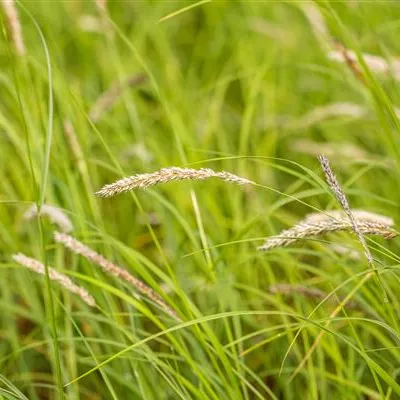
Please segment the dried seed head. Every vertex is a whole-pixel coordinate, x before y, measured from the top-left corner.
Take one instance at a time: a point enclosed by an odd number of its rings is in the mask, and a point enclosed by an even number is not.
[[[353,227],[351,222],[346,213],[339,211],[332,211],[325,213],[313,213],[308,215],[292,228],[283,231],[277,236],[268,238],[263,245],[259,247],[259,250],[267,251],[275,248],[286,247],[300,240],[321,236],[330,232],[345,231],[352,231]],[[364,234],[377,235],[384,237],[386,239],[391,239],[399,234],[392,229],[393,224],[393,220],[387,217],[361,210],[354,210],[353,215],[357,222],[358,229]]]
[[[351,159],[359,159],[363,160],[368,159],[372,159],[372,156],[368,154],[365,150],[351,143],[345,142],[319,142],[311,140],[305,139],[300,139],[298,140],[294,140],[290,145],[291,150],[298,152],[315,156],[319,155],[322,151],[326,156],[334,157],[336,156],[345,157]]]
[[[100,12],[105,12],[106,10],[107,0],[95,0],[95,3],[97,7]]]
[[[337,200],[338,200],[346,214],[349,216],[350,220],[352,219],[351,214],[350,207],[347,199],[340,185],[339,184],[337,179],[330,166],[329,160],[323,155],[319,155],[318,158],[325,176],[327,182],[329,186],[333,192]]]
[[[327,182],[341,206],[350,221],[352,228],[356,235],[362,247],[369,266],[376,276],[379,285],[383,292],[383,299],[387,304],[388,300],[387,295],[375,265],[374,260],[365,240],[363,226],[366,223],[362,221],[358,222],[351,211],[349,203],[345,194],[338,182],[338,181],[330,166],[329,160],[325,156],[321,155],[318,157]]]
[[[220,172],[214,171],[208,168],[195,169],[175,167],[168,167],[152,173],[139,174],[119,180],[111,184],[106,185],[99,191],[95,194],[105,197],[110,197],[120,193],[126,192],[135,189],[145,189],[158,184],[167,183],[172,181],[185,180],[203,180],[211,178],[218,178],[225,181],[241,185],[244,184],[250,184],[254,182],[224,171]]]
[[[43,204],[40,210],[40,214],[48,217],[51,221],[53,223],[58,226],[59,229],[64,232],[71,232],[74,228],[72,223],[68,216],[59,208],[54,206]],[[32,204],[26,211],[23,216],[23,220],[30,220],[34,218],[38,215],[38,208],[36,204]]]
[[[325,19],[318,6],[310,2],[299,2],[299,5],[310,24],[315,37],[319,42],[323,49],[327,50],[330,48],[331,36],[325,21]]]
[[[374,72],[381,74],[388,74],[391,70],[395,79],[400,80],[400,60],[396,59],[390,63],[383,58],[379,56],[363,53],[362,56],[369,69]],[[348,64],[353,71],[357,76],[361,74],[358,64],[357,55],[354,51],[346,49],[344,46],[339,43],[337,45],[337,50],[331,51],[328,54],[328,58],[335,61]]]
[[[71,236],[64,233],[54,232],[54,237],[55,241],[62,244],[76,254],[81,255],[93,263],[101,267],[106,272],[129,283],[145,296],[159,305],[165,311],[176,319],[178,319],[177,314],[172,308],[168,306],[156,292],[145,284],[145,283],[131,275],[128,271],[111,262],[98,253],[88,247]]]
[[[49,267],[49,275],[50,279],[57,282],[69,291],[77,295],[86,303],[90,306],[95,307],[96,305],[94,298],[83,288],[74,284],[69,277],[66,276]],[[28,257],[21,253],[12,255],[13,260],[19,264],[33,271],[42,275],[45,275],[45,267],[42,263],[35,259]]]
[[[325,156],[321,155],[317,157],[319,160],[327,182],[335,196],[337,200],[338,200],[351,223],[351,225],[359,241],[363,248],[367,261],[371,268],[375,269],[375,267],[372,255],[366,243],[361,227],[359,225],[352,212],[347,198],[330,166],[329,160]]]
[[[380,214],[374,213],[368,211],[355,209],[351,211],[353,216],[359,221],[365,221],[377,224],[384,226],[391,227],[394,225],[394,220],[391,218]],[[319,213],[311,213],[306,215],[303,221],[307,223],[313,223],[323,221],[330,219],[341,220],[346,217],[345,213],[340,210],[332,210]]]
[[[68,120],[64,120],[64,124],[63,125],[64,129],[64,133],[69,145],[72,152],[78,163],[80,163],[84,157],[82,149],[79,143],[79,141],[73,126],[70,120],[66,119]]]
[[[25,55],[25,47],[22,32],[21,26],[17,10],[15,6],[15,0],[0,0],[8,23],[12,41],[18,55],[21,56]]]

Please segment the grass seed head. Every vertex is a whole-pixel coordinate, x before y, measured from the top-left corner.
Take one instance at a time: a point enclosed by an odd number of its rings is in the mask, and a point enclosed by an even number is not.
[[[348,231],[352,231],[353,227],[348,215],[342,211],[332,211],[323,213],[313,213],[308,215],[296,225],[289,229],[283,231],[278,235],[267,239],[263,245],[259,247],[259,250],[267,251],[276,248],[288,246],[299,241],[321,236],[331,232]],[[393,220],[385,216],[380,215],[361,210],[354,210],[353,215],[357,222],[358,230],[365,234],[381,236],[386,239],[390,239],[397,236],[397,232],[392,229],[393,224]]]
[[[99,266],[107,273],[125,281],[137,289],[141,293],[161,307],[165,311],[176,319],[178,319],[177,314],[172,308],[167,305],[157,293],[143,282],[132,275],[126,270],[115,264],[76,239],[71,236],[64,233],[54,232],[54,238],[56,242],[62,244],[74,253],[81,255],[93,263]]]
[[[135,189],[146,189],[152,186],[174,181],[187,180],[205,180],[211,178],[218,178],[224,181],[241,185],[254,183],[252,181],[224,171],[218,172],[208,168],[194,169],[190,168],[170,167],[168,168],[164,168],[153,173],[149,173],[139,174],[124,178],[110,184],[106,185],[96,193],[99,196],[106,197],[110,197],[120,193],[126,192]]]
[[[24,56],[26,52],[22,32],[21,25],[18,13],[15,4],[15,0],[1,0],[2,7],[7,20],[8,25],[12,41],[15,48],[16,52],[19,56]]]
[[[96,305],[94,298],[89,294],[87,290],[81,287],[74,284],[70,278],[65,275],[60,273],[54,269],[49,267],[49,276],[51,280],[57,282],[66,289],[72,293],[77,295],[87,304],[92,307],[95,307]],[[12,255],[13,260],[19,264],[41,275],[45,275],[45,267],[42,263],[35,259],[28,257],[21,253]]]
[[[62,232],[71,232],[74,228],[72,223],[68,216],[59,208],[54,206],[43,204],[40,210],[40,215],[47,216],[53,224],[54,223]],[[33,203],[26,211],[23,216],[23,219],[27,221],[32,219],[36,217],[39,213],[37,205]]]

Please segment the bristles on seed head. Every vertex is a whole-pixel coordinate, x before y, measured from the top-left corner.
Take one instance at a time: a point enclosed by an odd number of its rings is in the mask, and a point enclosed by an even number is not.
[[[365,221],[372,222],[376,224],[380,224],[383,226],[391,227],[394,225],[394,221],[392,218],[379,214],[363,210],[353,209],[351,214],[359,221]],[[313,223],[323,221],[330,219],[343,220],[341,219],[346,218],[346,214],[341,210],[329,210],[331,211],[318,212],[307,214],[303,220],[305,222],[309,223]]]
[[[339,117],[347,117],[355,119],[361,118],[367,114],[368,110],[364,107],[354,103],[346,102],[340,102],[336,103],[332,103],[316,107],[302,116],[292,121],[288,124],[288,128],[293,129],[306,129],[321,122],[330,118]]]
[[[334,157],[338,156],[347,158],[352,159],[370,159],[372,158],[366,151],[359,147],[351,143],[345,142],[319,142],[311,140],[305,139],[301,139],[297,140],[294,140],[290,145],[291,150],[301,153],[316,156],[322,153],[321,152],[330,157]]]
[[[397,80],[400,80],[400,59],[394,59],[389,62],[380,56],[362,53],[362,57],[364,61],[370,70],[379,74],[387,74],[391,72],[393,73],[393,77]],[[347,49],[341,44],[337,42],[337,50],[331,51],[328,54],[328,58],[334,61],[348,64],[349,66],[358,77],[361,73],[358,63],[357,55],[354,51]]]
[[[351,213],[349,204],[347,199],[340,185],[339,184],[337,179],[330,166],[329,160],[323,155],[319,155],[318,158],[325,176],[327,182],[329,186],[333,192],[336,198],[340,203],[343,209],[351,220]]]
[[[286,247],[300,240],[321,236],[330,232],[347,231],[352,231],[353,227],[351,222],[346,213],[342,211],[331,211],[323,213],[313,213],[308,215],[296,225],[289,229],[283,231],[278,235],[267,239],[263,245],[257,249],[267,251],[275,248]],[[391,239],[399,234],[392,229],[393,224],[393,220],[385,216],[380,215],[361,210],[354,210],[353,215],[357,222],[358,229],[364,234],[376,235],[381,236],[386,239]]]
[[[76,254],[81,255],[93,263],[101,267],[106,272],[114,276],[127,282],[148,298],[158,304],[165,311],[176,319],[179,319],[175,310],[168,306],[157,293],[143,282],[132,275],[126,270],[108,260],[104,257],[76,239],[71,236],[64,233],[54,232],[53,236],[56,242],[62,244]]]
[[[25,47],[23,38],[22,33],[21,25],[17,10],[15,6],[15,0],[1,0],[2,7],[8,23],[12,41],[14,45],[17,55],[21,56],[25,55]]]
[[[68,216],[59,208],[54,206],[43,204],[40,210],[40,214],[48,217],[52,223],[54,223],[61,231],[66,232],[71,232],[74,228],[72,223]],[[37,205],[33,203],[26,211],[23,216],[24,221],[30,220],[36,217],[39,213]]]
[[[49,275],[50,279],[57,282],[66,289],[72,293],[77,295],[87,304],[92,307],[95,307],[96,305],[94,298],[83,288],[74,284],[69,277],[65,275],[60,273],[52,268],[48,267]],[[12,255],[13,260],[19,264],[33,271],[42,275],[45,275],[45,267],[42,263],[35,259],[28,257],[21,253]]]
[[[106,185],[100,190],[96,194],[103,197],[110,197],[120,193],[126,192],[135,189],[145,189],[158,184],[168,183],[172,181],[189,180],[203,180],[211,178],[218,178],[225,181],[241,185],[244,184],[249,184],[254,183],[249,180],[224,171],[220,172],[213,171],[212,169],[206,168],[197,169],[174,167],[167,167],[153,173],[147,173],[134,175],[126,178],[121,179],[113,183]]]

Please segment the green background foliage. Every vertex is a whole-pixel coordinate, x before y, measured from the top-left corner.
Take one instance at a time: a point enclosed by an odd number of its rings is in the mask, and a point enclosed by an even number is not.
[[[21,57],[15,53],[5,20],[0,41],[0,282],[0,374],[1,396],[6,399],[66,398],[71,399],[329,399],[398,398],[400,394],[399,374],[399,239],[388,242],[376,237],[367,238],[390,302],[386,302],[354,235],[347,233],[334,234],[264,253],[256,250],[265,238],[291,226],[311,211],[340,208],[323,181],[316,156],[303,151],[300,140],[314,140],[322,150],[333,149],[329,157],[352,206],[399,219],[400,130],[394,108],[400,104],[395,58],[400,52],[398,37],[400,9],[396,2],[331,1],[311,2],[271,1],[216,1],[181,10],[192,3],[180,1],[109,1],[105,14],[91,1],[40,1],[17,4],[27,53]],[[178,311],[183,322],[176,322],[124,282],[109,277],[96,266],[53,243],[53,225],[45,218],[24,222],[23,215],[30,204],[42,202],[63,208],[75,226],[73,235],[142,279]],[[257,182],[255,186],[240,187],[216,180],[172,183],[107,199],[97,198],[93,193],[105,184],[126,176],[170,166],[226,170]],[[328,39],[313,29],[307,16],[311,5],[322,14],[330,35],[358,54],[371,52],[388,60],[392,70],[378,75],[360,59],[361,82],[348,67],[327,58]],[[100,308],[94,310],[57,285],[13,263],[11,254],[22,252],[62,271],[91,292]],[[148,80],[137,87],[126,88],[117,103],[94,123],[88,114],[99,96],[113,84],[143,73]],[[309,125],[298,122],[312,110],[333,103],[354,103],[366,110],[362,117],[334,116]],[[271,294],[269,286],[278,282],[317,288],[332,296],[325,301],[296,294]],[[82,152],[72,149],[63,126],[69,119]],[[330,244],[340,244],[359,253],[337,254]],[[359,305],[355,310],[339,302],[347,296]]]

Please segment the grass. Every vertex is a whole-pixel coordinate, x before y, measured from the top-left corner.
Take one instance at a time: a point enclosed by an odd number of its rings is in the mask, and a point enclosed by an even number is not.
[[[400,329],[399,325],[400,239],[365,236],[376,269],[372,270],[354,233],[333,232],[264,252],[257,249],[266,239],[292,227],[310,213],[341,209],[325,182],[315,151],[323,148],[352,207],[392,218],[397,232],[400,218],[400,126],[396,112],[400,105],[400,94],[394,69],[400,48],[396,39],[400,9],[394,2],[320,1],[311,2],[181,1],[108,2],[103,10],[93,1],[21,1],[17,6],[26,53],[16,52],[5,14],[1,14],[0,69],[0,307],[0,399],[299,399],[400,399]],[[52,205],[63,210],[75,227],[69,234],[142,281],[179,315],[178,321],[128,283],[109,275],[88,261],[53,240],[54,225],[44,213],[28,221],[23,215],[33,206]],[[249,185],[230,185],[218,179],[173,182],[104,199],[94,194],[104,186],[125,177],[151,173],[174,166],[192,170],[225,171],[255,182]],[[49,278],[49,265],[94,296],[98,308],[92,308]],[[356,54],[356,64],[335,62],[327,56],[334,39]],[[37,259],[46,266],[47,278],[27,270],[11,259],[16,252]],[[119,98],[92,121],[90,111],[109,88]],[[363,57],[364,52],[387,59],[392,70],[379,74]],[[328,34],[314,23],[318,11]],[[269,290],[275,287],[295,288],[291,293]],[[356,113],[341,112],[348,103]]]

